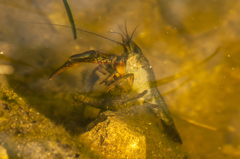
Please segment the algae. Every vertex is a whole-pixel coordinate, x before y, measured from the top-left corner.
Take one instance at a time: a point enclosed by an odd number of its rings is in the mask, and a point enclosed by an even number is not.
[[[75,141],[77,140],[67,132],[63,126],[54,124],[54,123],[43,115],[38,112],[24,101],[24,100],[11,90],[1,84],[0,85],[0,138],[0,142],[2,147],[6,148],[9,158],[80,158],[94,158],[98,157],[90,153],[86,154],[86,148],[83,148],[83,144],[79,141]]]

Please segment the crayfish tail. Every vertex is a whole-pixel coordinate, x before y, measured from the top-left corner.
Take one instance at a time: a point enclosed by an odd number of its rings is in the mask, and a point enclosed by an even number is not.
[[[168,124],[170,123],[167,123],[163,120],[161,120],[161,122],[163,126],[164,129],[168,135],[174,142],[178,142],[178,143],[182,144],[182,140],[179,134],[179,133],[176,128],[174,124],[175,123]]]

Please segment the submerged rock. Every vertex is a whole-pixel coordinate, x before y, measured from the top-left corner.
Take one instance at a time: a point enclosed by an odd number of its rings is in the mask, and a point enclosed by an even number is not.
[[[86,146],[84,148],[82,142],[75,142],[75,139],[67,132],[63,126],[57,125],[43,115],[38,112],[30,106],[26,104],[26,102],[6,87],[0,84],[0,142],[1,154],[0,158],[7,158],[40,159],[57,159],[62,158],[66,159],[79,158],[84,158],[88,159],[93,158],[99,158],[98,156],[91,153]]]
[[[4,147],[0,145],[0,158],[3,159],[9,159],[7,152],[7,151]]]
[[[61,124],[56,124],[27,104],[24,100],[19,97],[12,91],[7,88],[0,85],[0,135],[1,157],[5,156],[5,158],[33,158],[31,159],[40,158],[42,159],[47,158],[57,159],[62,158],[67,159],[76,158],[87,159],[112,158],[121,158],[142,159],[149,158],[153,159],[166,158],[187,158],[180,150],[180,145],[172,141],[164,131],[160,129],[155,114],[150,111],[145,105],[132,105],[116,111],[107,111],[103,112],[92,122],[86,127],[86,131],[82,134],[69,134]]]
[[[160,130],[158,125],[156,121],[156,116],[149,111],[147,107],[143,105],[133,107],[113,112],[114,111],[107,111],[100,114],[98,118],[87,126],[87,131],[81,135],[79,140],[84,142],[87,145],[91,147],[91,150],[99,154],[100,156],[111,159],[112,158],[121,158],[142,159],[149,158],[153,159],[166,158],[177,158],[184,159],[188,158],[179,150],[180,145],[172,141],[167,136],[164,131]]]
[[[96,124],[96,121],[90,125],[97,124],[91,130],[81,135],[80,139],[91,146],[91,150],[98,152],[100,155],[105,156],[108,158],[133,158],[142,159],[146,158],[146,139],[144,135],[130,129],[127,124],[122,121],[116,116],[108,116],[103,121]],[[106,113],[101,114],[97,121],[104,119],[104,116],[109,115],[108,112],[104,112]]]

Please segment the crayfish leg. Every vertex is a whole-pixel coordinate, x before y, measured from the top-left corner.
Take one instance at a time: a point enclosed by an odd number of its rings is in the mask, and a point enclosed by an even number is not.
[[[77,94],[79,95],[75,96],[75,100],[76,99],[80,102],[86,105],[89,105],[96,108],[101,109],[102,107],[102,103],[104,99],[101,99],[89,96],[85,94]]]
[[[125,75],[125,67],[126,67],[124,63],[120,63],[116,64],[109,64],[99,65],[105,68],[105,70],[109,72],[111,74],[104,80],[99,84],[105,83],[105,85],[108,85],[115,81],[120,77]]]
[[[99,84],[105,83],[105,85],[109,85],[107,84],[112,82],[110,81],[114,81],[114,77],[119,77],[120,76],[118,72],[116,71],[112,72],[114,73],[110,73],[110,75]]]
[[[148,90],[146,90],[141,93],[137,94],[133,97],[131,99],[127,99],[129,100],[123,102],[123,104],[136,100],[139,98],[143,97],[144,95],[148,93]]]
[[[124,81],[125,79],[130,78],[130,83],[129,81],[130,85],[133,83],[134,78],[134,74],[132,73],[129,74],[125,75],[119,78],[113,83],[108,86],[105,90],[105,92],[107,92],[113,88],[117,85]]]

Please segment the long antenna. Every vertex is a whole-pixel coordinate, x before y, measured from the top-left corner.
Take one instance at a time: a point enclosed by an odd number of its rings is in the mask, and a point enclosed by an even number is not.
[[[119,24],[115,22],[119,29],[121,31],[123,35],[127,36],[123,31],[119,25],[117,25]]]
[[[125,19],[125,30],[127,38],[128,40],[129,36],[127,30],[126,21]]]
[[[75,29],[77,30],[88,33],[94,35],[95,35],[108,40],[120,45],[125,46],[123,43],[119,42],[103,36],[89,31],[77,28]],[[71,28],[72,27],[58,24],[47,23],[35,22],[11,22],[14,23],[24,23],[35,24],[39,24],[50,25],[63,27],[67,28]]]
[[[133,35],[136,30],[140,25],[139,25],[136,27],[135,28],[132,33],[130,39],[131,41],[133,36]]]
[[[120,35],[122,37],[122,41],[124,41],[124,38],[122,34],[118,32],[107,31],[109,32],[106,33],[114,33]]]

